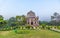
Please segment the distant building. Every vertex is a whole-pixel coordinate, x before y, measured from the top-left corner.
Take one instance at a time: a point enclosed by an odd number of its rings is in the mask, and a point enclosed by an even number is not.
[[[53,19],[51,20],[58,22],[60,22],[60,15],[57,16]]]
[[[53,18],[51,20],[53,21],[60,22],[60,14],[59,14],[55,12],[51,18]]]
[[[27,24],[31,25],[32,26],[38,26],[39,24],[39,19],[38,21],[39,18],[34,15],[36,14],[32,11],[29,11],[27,14]]]

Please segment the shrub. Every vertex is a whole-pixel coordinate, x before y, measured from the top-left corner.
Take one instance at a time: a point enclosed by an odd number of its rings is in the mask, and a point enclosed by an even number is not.
[[[54,29],[56,29],[56,26],[54,26]]]
[[[28,26],[27,24],[26,29],[30,29],[30,27],[33,27],[29,25]]]
[[[57,29],[60,29],[60,26],[57,26]]]
[[[44,29],[46,28],[46,25],[44,24],[41,25],[43,30]]]
[[[52,27],[50,26],[45,27],[50,30]]]
[[[20,34],[26,34],[30,32],[29,30],[14,30],[15,33]]]

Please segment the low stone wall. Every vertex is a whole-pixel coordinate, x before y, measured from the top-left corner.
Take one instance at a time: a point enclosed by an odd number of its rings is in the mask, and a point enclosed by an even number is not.
[[[50,30],[60,33],[60,30],[56,29],[50,29]]]

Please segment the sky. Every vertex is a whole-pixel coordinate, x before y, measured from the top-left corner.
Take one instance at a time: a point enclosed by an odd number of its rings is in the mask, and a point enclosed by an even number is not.
[[[39,16],[39,20],[44,21],[49,21],[50,20],[52,15],[53,15],[54,12],[56,12],[60,14],[60,0],[0,0],[0,15],[3,15],[4,19],[9,19],[11,17],[15,17],[17,15],[27,15],[27,14],[31,9],[34,13],[35,11],[36,16]]]

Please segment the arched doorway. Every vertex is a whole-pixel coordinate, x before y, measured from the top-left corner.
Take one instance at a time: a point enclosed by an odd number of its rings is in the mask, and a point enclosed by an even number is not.
[[[31,25],[33,25],[33,22],[31,22]]]

